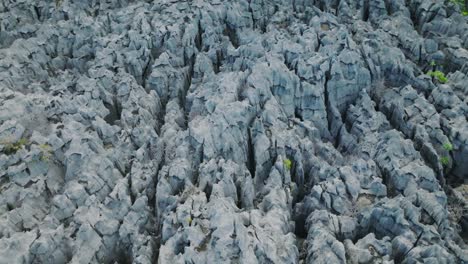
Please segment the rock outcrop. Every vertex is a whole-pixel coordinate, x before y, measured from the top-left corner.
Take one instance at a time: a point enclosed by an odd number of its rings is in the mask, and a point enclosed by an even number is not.
[[[0,263],[375,263],[468,263],[468,181],[468,20],[455,2],[438,0],[337,0],[140,1],[6,0],[0,3]]]

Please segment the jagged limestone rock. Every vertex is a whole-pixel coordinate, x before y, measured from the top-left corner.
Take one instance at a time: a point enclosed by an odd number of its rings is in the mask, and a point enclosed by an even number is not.
[[[1,1],[0,10],[0,263],[363,263],[468,263],[466,199],[462,190],[468,176],[467,92],[468,70],[468,24],[459,7],[450,1],[404,0],[279,1],[251,0],[181,1],[25,1]],[[430,72],[442,72],[444,78],[430,77]]]

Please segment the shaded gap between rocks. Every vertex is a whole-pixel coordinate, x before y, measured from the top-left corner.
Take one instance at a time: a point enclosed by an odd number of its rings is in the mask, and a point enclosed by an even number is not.
[[[239,40],[238,38],[236,29],[231,27],[227,22],[226,25],[224,29],[223,34],[228,37],[234,48],[236,49],[240,46],[239,44]]]
[[[248,140],[247,144],[248,150],[247,163],[247,167],[250,173],[252,178],[255,178],[255,169],[256,165],[255,160],[255,155],[254,146],[252,140],[251,130],[252,129],[248,128]]]

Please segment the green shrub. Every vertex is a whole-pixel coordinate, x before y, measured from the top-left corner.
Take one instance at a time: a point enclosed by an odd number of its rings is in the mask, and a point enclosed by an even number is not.
[[[52,155],[51,152],[51,146],[47,144],[40,144],[39,147],[41,150],[41,154],[40,159],[45,162],[49,161]]]
[[[440,158],[440,161],[443,166],[448,166],[450,162],[450,158],[446,156],[444,156]]]
[[[443,148],[448,151],[452,151],[453,150],[453,146],[450,142],[446,142],[448,143],[443,144]]]
[[[442,83],[446,83],[448,80],[448,79],[443,72],[439,71],[430,71],[426,74],[432,77],[435,77],[438,81]]]
[[[457,4],[459,5],[461,10],[461,14],[464,16],[468,16],[468,10],[466,9],[465,8],[465,1],[463,0],[451,0],[452,3]]]
[[[289,171],[292,167],[292,162],[291,160],[286,158],[284,161],[284,165]]]
[[[18,142],[3,143],[1,144],[5,145],[3,150],[5,154],[10,155],[14,154],[27,144],[28,144],[28,140],[26,138],[22,138],[17,141]]]

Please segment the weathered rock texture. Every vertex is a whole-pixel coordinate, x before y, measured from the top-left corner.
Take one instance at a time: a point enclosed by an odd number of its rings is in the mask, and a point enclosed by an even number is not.
[[[0,263],[375,263],[468,263],[466,240],[468,226],[466,181],[468,173],[468,19],[460,14],[460,8],[447,0],[195,0],[191,1],[63,0],[2,0],[0,10]],[[449,80],[445,83],[425,73],[437,70],[443,72]]]

